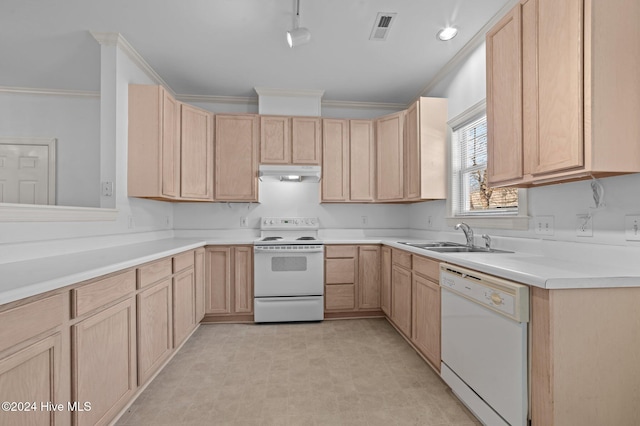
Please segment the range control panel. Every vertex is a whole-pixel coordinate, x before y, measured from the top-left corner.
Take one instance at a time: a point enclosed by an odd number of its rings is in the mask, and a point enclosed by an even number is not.
[[[261,230],[285,230],[308,229],[319,229],[319,221],[317,217],[263,217],[261,220]]]

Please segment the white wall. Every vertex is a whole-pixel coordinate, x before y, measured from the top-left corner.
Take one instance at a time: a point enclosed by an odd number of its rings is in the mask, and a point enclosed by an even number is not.
[[[2,92],[0,96],[0,137],[34,137],[53,138],[57,139],[56,174],[56,197],[58,205],[70,206],[99,207],[100,203],[99,193],[100,171],[100,97],[34,94]]]
[[[248,228],[258,229],[260,217],[292,216],[303,217],[319,217],[321,229],[348,228],[408,228],[407,206],[395,204],[319,204],[319,183],[267,182],[261,182],[259,188],[259,204],[237,203],[187,203],[179,203],[174,206],[174,226],[176,230],[199,229],[240,229],[240,217],[244,216],[248,218]],[[367,225],[362,225],[362,216],[367,216]]]
[[[593,212],[588,208],[594,205],[589,181],[576,182],[532,188],[528,190],[528,213],[532,218],[536,216],[553,216],[555,232],[553,236],[543,236],[535,234],[532,219],[527,231],[515,231],[488,229],[479,231],[493,235],[580,242],[625,245],[640,245],[640,242],[625,242],[624,227],[624,215],[640,214],[640,174],[606,178],[600,180],[605,189],[605,208]],[[449,98],[449,119],[453,118],[486,97],[485,71],[485,45],[483,44],[470,55],[468,59],[464,62],[430,92],[428,96],[440,96]],[[445,224],[446,209],[445,200],[413,204],[409,209],[409,223],[411,228],[454,231]],[[580,237],[576,236],[577,214],[593,213],[593,237]]]
[[[126,194],[127,180],[128,84],[153,84],[152,80],[117,46],[103,46],[101,48],[101,80],[100,115],[101,163],[100,172],[102,180],[115,180],[115,196],[110,200],[119,211],[117,220],[105,222],[20,222],[0,223],[0,243],[21,243],[52,240],[60,240],[56,246],[61,250],[67,240],[78,238],[85,240],[84,246],[90,246],[97,236],[126,235],[133,238],[135,234],[143,238],[144,233],[160,235],[171,228],[173,220],[173,211],[171,203],[149,200],[128,198]],[[129,217],[133,217],[133,227],[129,227]],[[106,206],[103,199],[101,205]]]

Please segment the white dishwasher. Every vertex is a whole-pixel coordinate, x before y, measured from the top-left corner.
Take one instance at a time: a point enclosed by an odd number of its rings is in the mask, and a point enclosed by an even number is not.
[[[529,287],[463,268],[442,263],[440,267],[442,339],[441,358],[441,377],[470,410],[486,425],[492,426],[497,425],[526,426],[528,417],[528,365],[527,324],[529,320]]]

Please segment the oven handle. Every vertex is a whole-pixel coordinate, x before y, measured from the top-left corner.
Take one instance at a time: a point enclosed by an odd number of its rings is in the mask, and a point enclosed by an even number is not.
[[[254,246],[254,253],[267,253],[280,254],[287,253],[291,254],[300,253],[321,253],[324,251],[324,247],[322,246],[314,248],[294,249],[289,249],[275,248],[267,246]]]

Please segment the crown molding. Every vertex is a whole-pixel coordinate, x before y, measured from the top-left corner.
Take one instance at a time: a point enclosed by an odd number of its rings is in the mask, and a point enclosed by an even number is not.
[[[256,97],[225,96],[203,95],[198,95],[178,94],[174,97],[180,101],[187,102],[210,103],[226,103],[231,104],[254,105],[258,105],[258,98]]]
[[[406,109],[407,105],[399,103],[368,102],[346,101],[331,100],[327,100],[322,102],[323,107],[339,108],[364,109],[386,109],[399,110]]]
[[[474,51],[485,41],[486,33],[511,9],[521,0],[509,0],[453,57],[439,71],[421,90],[416,98],[409,103],[410,105],[421,96],[426,96],[432,90]]]
[[[0,93],[16,93],[21,94],[44,95],[75,97],[93,97],[100,98],[100,92],[96,91],[85,91],[61,89],[30,88],[20,87],[16,87],[0,86]]]
[[[272,88],[254,87],[254,89],[259,96],[269,96],[292,97],[312,97],[321,99],[324,94],[324,90],[308,89],[284,89]]]
[[[172,96],[175,96],[175,92],[170,87],[162,78],[128,42],[120,33],[114,32],[100,32],[90,31],[91,34],[101,46],[117,46],[151,79],[156,83],[163,86]]]

